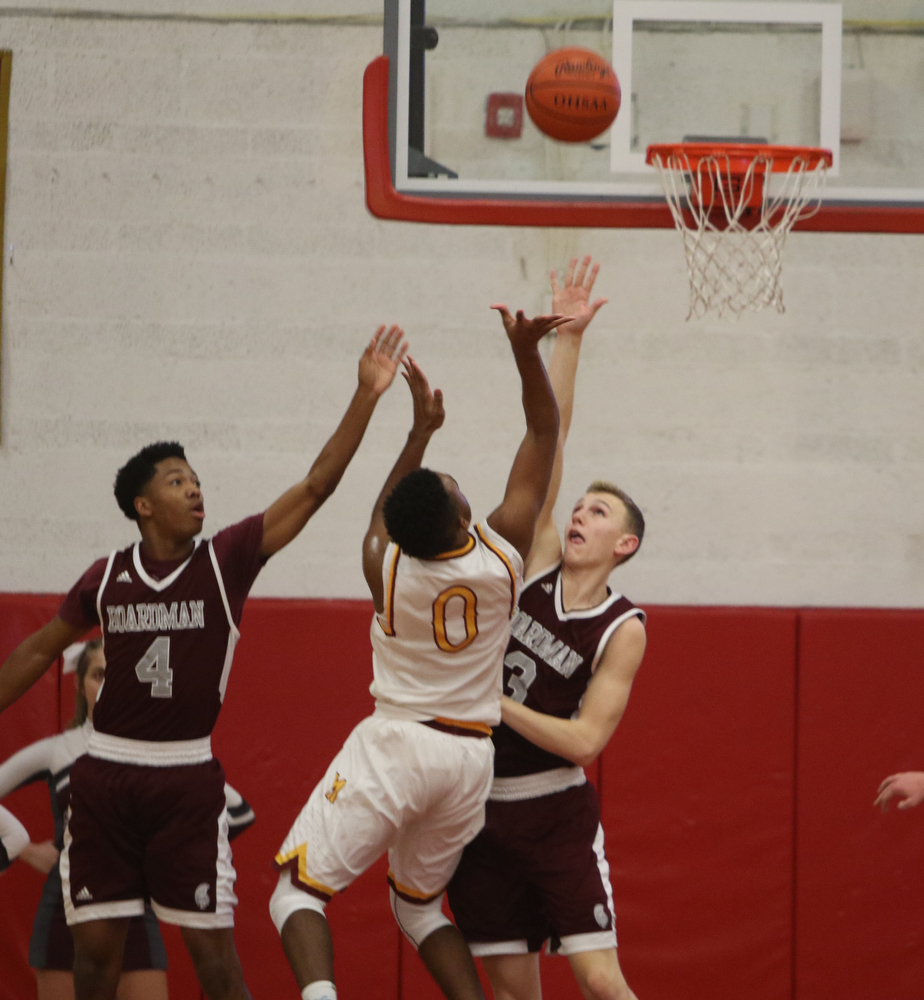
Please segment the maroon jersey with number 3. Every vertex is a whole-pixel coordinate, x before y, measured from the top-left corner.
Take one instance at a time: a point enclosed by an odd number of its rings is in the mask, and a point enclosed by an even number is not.
[[[198,541],[190,558],[179,563],[156,563],[144,558],[140,542],[94,564],[69,593],[58,612],[62,619],[77,626],[101,625],[107,668],[94,713],[95,732],[124,739],[157,742],[198,740],[209,736],[217,719],[230,671],[244,601],[262,564],[260,556],[263,519],[262,513],[223,530],[210,540]]]
[[[562,605],[560,565],[527,582],[521,594],[504,661],[504,693],[538,712],[562,718],[570,718],[575,715],[609,638],[622,622],[633,616],[645,619],[645,613],[622,595],[610,592],[602,604],[590,609],[566,612]],[[513,777],[573,766],[572,762],[538,747],[502,723],[494,732],[495,756],[495,776]]]

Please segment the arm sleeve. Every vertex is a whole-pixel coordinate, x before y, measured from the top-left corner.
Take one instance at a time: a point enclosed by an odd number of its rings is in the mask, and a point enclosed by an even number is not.
[[[0,799],[22,786],[41,779],[45,779],[51,775],[53,744],[55,737],[48,737],[24,748],[13,755],[0,765]]]
[[[224,529],[215,535],[211,542],[220,568],[234,621],[239,626],[245,600],[260,570],[266,561],[260,554],[263,536],[263,513],[248,518]]]
[[[98,593],[108,560],[100,559],[87,570],[66,596],[58,610],[58,616],[69,625],[88,629],[100,624],[96,605]]]
[[[255,816],[251,807],[233,787],[226,783],[224,788],[229,821],[229,840],[235,839],[241,832],[254,823]]]
[[[0,805],[0,872],[4,871],[29,842],[29,836],[25,828],[14,815]]]

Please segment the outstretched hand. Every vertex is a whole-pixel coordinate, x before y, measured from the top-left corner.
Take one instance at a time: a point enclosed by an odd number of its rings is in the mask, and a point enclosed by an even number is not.
[[[387,328],[382,324],[378,329],[363,353],[359,363],[359,384],[378,396],[385,392],[391,384],[407,349],[407,344],[404,340],[404,331],[396,325]]]
[[[563,283],[559,284],[557,272],[553,270],[551,274],[551,285],[553,293],[553,313],[573,316],[571,321],[560,325],[558,333],[582,334],[600,308],[609,301],[605,298],[599,298],[590,303],[590,297],[600,266],[598,262],[591,266],[592,257],[588,254],[578,264],[578,258],[572,258],[567,269]]]
[[[908,809],[918,805],[924,800],[924,772],[904,772],[889,776],[880,784],[874,805],[878,805],[883,811],[887,810],[891,799],[898,796],[901,800],[896,807],[900,810]]]
[[[502,304],[494,304],[490,307],[499,312],[509,340],[513,349],[538,345],[540,340],[553,329],[573,320],[572,316],[558,314],[538,316],[532,319],[527,318],[522,310],[518,310],[515,316],[511,315],[506,305]]]
[[[431,390],[426,377],[420,367],[412,357],[406,356],[401,360],[405,370],[401,373],[409,385],[413,401],[413,430],[429,436],[442,426],[445,417],[442,392],[440,389]]]

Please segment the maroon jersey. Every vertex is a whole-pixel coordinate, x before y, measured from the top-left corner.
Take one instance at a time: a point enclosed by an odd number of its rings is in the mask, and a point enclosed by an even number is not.
[[[512,625],[511,635],[504,661],[504,693],[538,712],[566,719],[575,715],[609,638],[622,622],[633,616],[645,619],[645,613],[621,595],[610,592],[602,603],[591,609],[566,612],[562,605],[560,565],[524,586]],[[572,762],[540,748],[503,723],[494,730],[495,776],[513,777],[573,766]]]
[[[114,758],[146,764],[145,754],[157,752],[157,748],[145,748],[138,761],[135,747],[120,745],[123,740],[160,744],[207,740],[219,713],[233,657],[244,601],[261,567],[262,515],[257,515],[221,531],[212,540],[198,541],[192,555],[180,563],[156,563],[143,557],[140,542],[94,564],[69,593],[58,612],[62,619],[76,626],[101,625],[107,666],[105,678],[94,712],[94,731],[89,752],[98,756],[97,740],[118,751]],[[193,762],[184,758],[174,763]]]

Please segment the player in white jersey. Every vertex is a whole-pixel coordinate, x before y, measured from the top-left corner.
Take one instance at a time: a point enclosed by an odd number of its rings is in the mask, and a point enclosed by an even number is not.
[[[364,572],[376,608],[372,626],[375,712],[355,728],[300,814],[274,860],[281,873],[269,907],[304,1000],[334,999],[333,946],[324,912],[327,901],[388,850],[391,905],[397,921],[448,999],[483,1000],[473,959],[460,933],[441,913],[443,893],[464,847],[481,827],[493,769],[491,726],[500,720],[501,666],[523,567],[551,475],[558,430],[558,410],[538,349],[539,339],[566,317],[515,318],[499,306],[521,378],[527,430],[514,462],[501,506],[471,530],[471,508],[452,477],[419,467],[430,438],[443,422],[442,398],[411,359],[404,362],[414,404],[414,422],[409,438],[377,500],[363,548]]]

